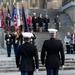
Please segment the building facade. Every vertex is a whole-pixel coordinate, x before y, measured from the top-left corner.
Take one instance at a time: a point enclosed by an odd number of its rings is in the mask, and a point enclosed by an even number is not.
[[[73,24],[75,28],[75,0],[63,0],[62,3],[62,9],[61,7],[62,11],[63,11],[69,15],[73,23]]]
[[[59,9],[60,7],[62,7],[62,0],[23,0],[23,2],[26,8],[28,8],[28,9]],[[19,2],[20,5],[21,5],[21,0],[0,0],[0,3],[2,3],[3,2],[3,6],[6,8],[7,7],[7,3],[9,3],[10,9],[12,8],[12,5],[14,1]],[[1,5],[1,4],[0,5]]]
[[[75,0],[23,0],[23,4],[25,9],[63,9],[61,10],[66,12],[64,13],[67,13],[70,17],[74,24],[75,26],[75,14],[74,16],[75,12]],[[0,3],[4,3],[3,4],[4,8],[7,8],[7,2],[9,4],[9,8],[12,9],[13,2],[15,1],[17,3],[18,1],[20,10],[22,7],[22,1],[20,0],[0,0]],[[0,5],[1,8],[1,4]]]

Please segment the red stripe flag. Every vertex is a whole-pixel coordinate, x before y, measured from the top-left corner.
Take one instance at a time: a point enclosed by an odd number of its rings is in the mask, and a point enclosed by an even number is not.
[[[4,9],[2,5],[1,14],[1,27],[4,28],[5,26],[4,14]]]
[[[18,23],[18,19],[17,10],[15,6],[13,4],[12,11],[12,19],[14,23],[16,33],[17,31],[18,33],[19,28]]]
[[[19,29],[18,25],[18,22],[17,15],[14,15],[14,22],[15,30],[17,33]]]

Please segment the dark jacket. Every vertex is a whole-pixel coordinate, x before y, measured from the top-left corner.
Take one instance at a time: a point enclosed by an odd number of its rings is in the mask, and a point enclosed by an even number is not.
[[[54,21],[57,25],[58,22],[59,25],[60,19],[59,17],[55,17]]]
[[[41,58],[42,64],[45,64],[46,66],[46,68],[58,68],[62,65],[64,65],[64,52],[62,42],[59,40],[57,40],[53,38],[52,38],[49,40],[44,41],[43,48],[42,46]],[[46,60],[45,57],[45,55],[46,56]],[[59,53],[60,53],[60,54],[59,55]],[[46,54],[47,54],[48,55],[46,55]]]
[[[38,23],[41,28],[43,26],[44,18],[39,16],[38,19]]]
[[[11,17],[6,16],[6,26],[10,26],[11,24]]]
[[[36,47],[27,42],[25,42],[25,44],[22,44],[21,46],[19,46],[18,51],[16,56],[16,65],[17,65],[17,67],[19,67],[20,70],[22,71],[34,71],[35,68],[35,65],[36,65],[36,67],[38,69],[38,53],[37,53],[37,49],[35,48]],[[35,64],[34,64],[34,58],[35,58]],[[33,57],[35,57],[33,58]]]
[[[19,45],[19,37],[15,37],[17,36],[14,34],[12,34],[12,41],[13,39],[12,44],[16,44]]]
[[[47,19],[45,16],[44,21],[44,23],[48,24],[50,20],[49,16]]]
[[[5,36],[6,44],[12,44],[12,38],[11,34],[6,34]]]
[[[34,16],[33,15],[32,20],[33,25],[37,25],[35,24],[39,21],[37,21],[37,17],[35,16]]]

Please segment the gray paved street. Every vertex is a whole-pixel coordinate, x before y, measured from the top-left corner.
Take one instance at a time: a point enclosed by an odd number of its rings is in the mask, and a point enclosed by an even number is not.
[[[75,75],[75,70],[60,70],[59,73],[59,75]],[[3,71],[1,72],[0,70],[0,75],[20,75],[20,72],[16,71],[10,71],[12,72],[8,71]],[[14,55],[13,55],[9,58],[5,55],[0,55],[0,61],[4,61],[2,60],[6,61],[4,60],[8,61],[9,60],[10,61],[14,59]],[[46,71],[39,71],[38,73],[34,73],[34,75],[46,75]],[[65,54],[66,58],[75,58],[75,54]],[[39,52],[39,54],[40,54],[40,53]]]
[[[60,72],[59,70],[59,75],[75,75],[75,70],[61,70]],[[0,75],[20,75],[20,72],[6,72],[4,73],[0,73]],[[34,73],[34,75],[46,75],[46,72],[44,71],[39,71],[38,73]]]

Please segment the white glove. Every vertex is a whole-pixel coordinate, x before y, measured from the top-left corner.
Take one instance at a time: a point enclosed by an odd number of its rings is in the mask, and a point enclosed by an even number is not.
[[[62,67],[63,68],[65,68],[64,64]]]
[[[65,67],[64,65],[59,68],[63,69],[65,68]]]
[[[58,26],[61,27],[61,25]]]
[[[59,24],[61,25],[60,21]]]
[[[7,39],[7,41],[10,41],[10,39]]]
[[[38,72],[40,70],[36,69],[35,68],[35,72]]]
[[[26,42],[24,41],[21,43],[24,44]]]

